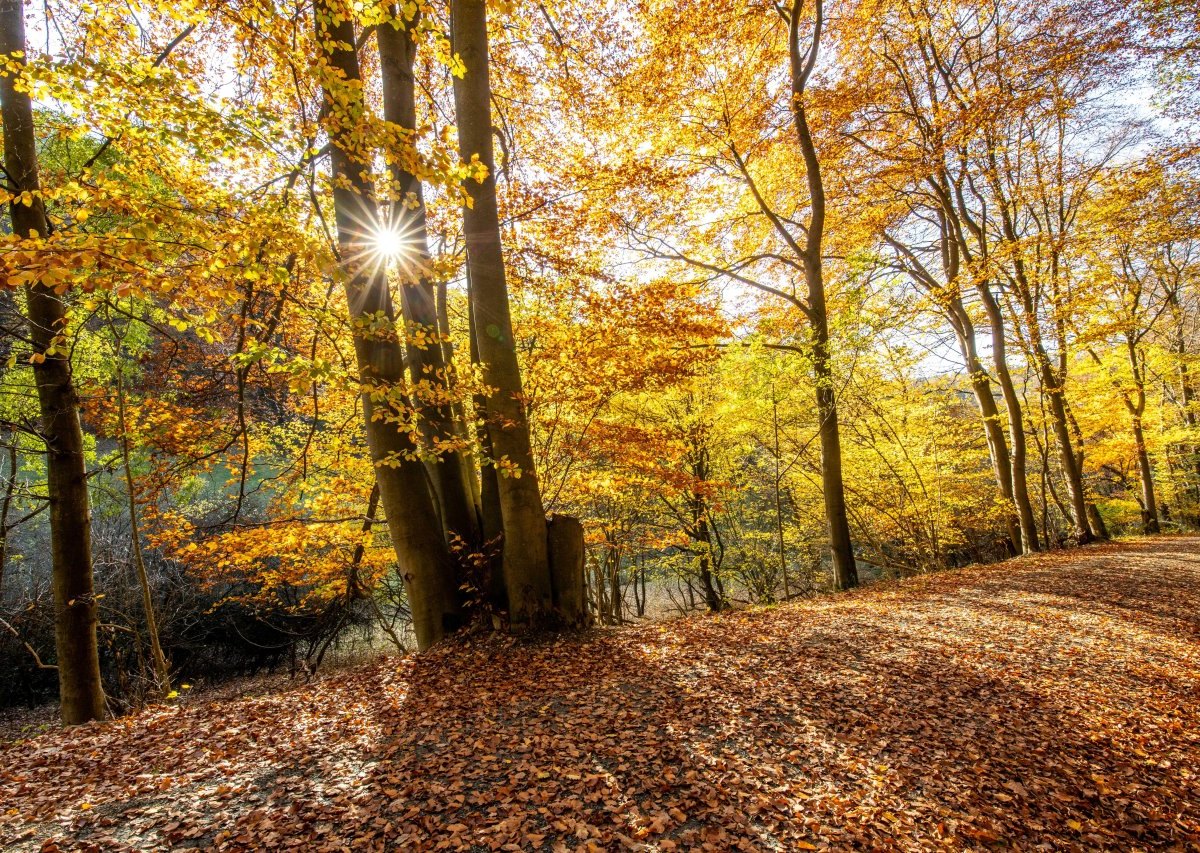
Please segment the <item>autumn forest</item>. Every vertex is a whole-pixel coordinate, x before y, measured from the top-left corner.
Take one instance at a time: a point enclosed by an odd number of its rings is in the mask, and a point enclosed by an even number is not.
[[[0,837],[36,849],[370,849],[963,849],[1047,839],[1048,850],[1200,844],[1200,787],[1178,768],[1200,758],[1200,573],[1200,181],[1200,9],[1191,0],[415,0],[0,2],[0,758]],[[379,817],[350,831],[353,793],[289,793],[283,776],[262,806],[246,805],[232,768],[206,812],[145,806],[142,835],[107,834],[96,789],[157,765],[172,726],[189,725],[206,751],[189,773],[210,773],[234,720],[274,716],[318,732],[320,777],[369,780]],[[1140,707],[1143,741],[1098,756],[1060,794],[1004,763],[1031,749],[1006,739],[1019,725],[1060,782],[1126,708],[1118,692]],[[924,713],[909,766],[963,760],[945,774],[981,780],[968,796],[928,779],[869,788]],[[994,731],[987,769],[945,731],[1000,707],[1026,708]],[[129,758],[74,788],[46,769],[62,748]],[[719,741],[704,740],[733,718],[748,726],[725,734],[751,760],[726,787],[712,781]],[[976,661],[945,695],[921,686],[946,662]],[[761,701],[768,691],[791,718],[829,721],[782,734]],[[550,707],[563,717],[554,749],[527,731]],[[573,771],[536,764],[540,748],[593,758]],[[863,767],[834,758],[828,732],[872,756]],[[998,701],[987,686],[1023,678],[1027,697]],[[112,803],[138,798],[132,780],[108,792]],[[1045,717],[1049,694],[1066,697],[1061,720]],[[1125,775],[1115,755],[1153,755]],[[492,717],[506,692],[530,703]],[[454,754],[438,719],[473,751]]]

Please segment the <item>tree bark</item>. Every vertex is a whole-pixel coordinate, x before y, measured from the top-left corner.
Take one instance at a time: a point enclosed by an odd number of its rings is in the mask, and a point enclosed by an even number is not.
[[[1186,351],[1182,349],[1178,353],[1180,360],[1178,371],[1180,381],[1182,405],[1185,423],[1194,436],[1198,429],[1197,416],[1195,410],[1195,393],[1192,381],[1186,361]],[[1194,478],[1194,499],[1200,506],[1200,444],[1192,444],[1191,449],[1191,467]]]
[[[432,471],[444,526],[474,547],[480,543],[479,521],[468,486],[465,454],[459,449],[441,451],[441,447],[459,442],[449,398],[448,365],[440,337],[435,285],[428,275],[430,257],[422,182],[404,166],[405,157],[392,152],[391,171],[400,196],[393,209],[400,212],[391,224],[408,238],[411,257],[401,259],[401,305],[409,335],[424,339],[424,344],[409,344],[407,351],[410,377],[413,385],[413,403],[419,414],[422,435],[428,448],[438,456]],[[415,132],[417,126],[414,69],[416,47],[410,30],[416,23],[415,17],[404,30],[386,23],[375,28],[381,67],[384,119],[410,132]],[[419,389],[428,385],[427,396],[433,401],[423,400]]]
[[[79,405],[68,356],[55,347],[55,338],[65,330],[66,310],[61,298],[50,288],[37,282],[26,286],[27,311],[35,362],[33,367],[47,452],[47,488],[50,506],[52,582],[55,605],[55,631],[62,720],[68,725],[103,719],[105,712],[97,643],[97,606],[93,583],[90,506]],[[40,192],[32,103],[27,92],[18,90],[16,75],[0,76],[0,120],[4,133],[4,163],[8,187],[14,194]],[[0,0],[0,54],[9,55],[9,62],[23,68],[24,60],[11,55],[26,50],[22,0]],[[15,199],[9,207],[14,235],[46,237],[50,229],[41,197],[35,195],[28,204]]]
[[[689,535],[698,545],[698,572],[705,598],[706,605],[711,612],[720,612],[726,605],[718,577],[714,571],[712,534],[713,528],[709,522],[709,500],[701,490],[693,489],[690,499],[690,524],[687,531]],[[702,432],[698,431],[692,437],[691,447],[692,455],[692,475],[697,484],[707,482],[710,476],[709,455]]]
[[[784,599],[789,600],[791,596],[787,562],[781,492],[781,483],[782,479],[781,464],[780,435],[778,413],[778,401],[773,382],[772,384],[772,427],[773,431],[774,493],[779,562],[784,592]],[[772,589],[772,599],[775,593]]]
[[[579,520],[571,516],[554,514],[547,525],[548,549],[552,576],[555,608],[565,625],[580,626],[586,623],[586,601],[584,589],[584,529]]]
[[[500,510],[500,495],[499,478],[496,467],[488,462],[480,467],[480,513],[482,529],[485,540],[497,539],[503,535],[503,523]],[[472,399],[477,426],[477,441],[485,457],[490,460],[494,455],[487,423],[487,401],[484,395],[476,394]],[[468,273],[468,323],[471,364],[481,368],[476,333],[475,309],[470,295],[469,272]],[[503,586],[503,572],[497,571],[497,578]]]
[[[166,694],[170,689],[169,665],[161,645],[152,593],[141,545],[135,487],[132,469],[130,444],[128,440],[124,384],[120,351],[116,355],[117,361],[117,395],[121,453],[127,492],[132,554],[141,592],[153,668],[159,694]]]
[[[1095,539],[1096,535],[1090,528],[1086,506],[1087,502],[1082,479],[1082,473],[1074,442],[1070,433],[1065,397],[1060,379],[1055,373],[1039,343],[1035,343],[1036,358],[1043,385],[1043,391],[1050,405],[1052,429],[1058,445],[1060,461],[1063,471],[1070,511],[1070,519],[1076,541],[1080,544],[1087,544]]]
[[[1014,496],[1012,462],[998,407],[993,396],[991,381],[978,356],[974,326],[960,298],[955,297],[949,309],[953,318],[952,322],[963,358],[970,376],[972,388],[982,420],[994,474],[1001,497],[1014,508],[1005,517],[1007,533],[1012,549],[1019,553],[1023,551],[1020,516]],[[1032,520],[1031,506],[1029,512]]]
[[[1007,361],[1007,350],[1003,314],[987,282],[979,282],[976,289],[984,306],[988,318],[991,336],[993,368],[1004,399],[1009,426],[1010,448],[1010,465],[1013,501],[1017,511],[1021,535],[1020,549],[1023,554],[1034,553],[1040,549],[1032,502],[1029,497],[1026,471],[1027,465],[1027,442],[1020,399],[1017,393]]]
[[[1137,455],[1142,496],[1143,518],[1143,529],[1146,534],[1155,534],[1160,532],[1160,524],[1154,486],[1153,472],[1146,445],[1143,423],[1146,401],[1143,366],[1136,341],[1131,335],[1126,342],[1126,349],[1134,382],[1133,400],[1127,395],[1123,395],[1131,416],[1131,423]]]
[[[810,204],[810,217],[802,254],[805,281],[808,292],[807,306],[820,435],[823,491],[835,585],[840,591],[858,586],[858,578],[846,508],[839,426],[831,358],[826,297],[824,288],[822,246],[826,199],[817,150],[808,124],[804,96],[808,78],[817,58],[823,25],[823,2],[816,0],[814,30],[808,51],[801,51],[799,29],[803,0],[794,0],[789,17],[789,68],[791,80],[791,111],[805,168]]]
[[[369,241],[368,224],[376,221],[365,164],[353,160],[353,127],[347,124],[355,107],[361,108],[361,80],[352,15],[345,11],[335,20],[332,0],[318,0],[314,8],[317,43],[328,67],[323,74],[326,102],[332,114],[330,151],[337,236],[347,302],[354,329],[354,343],[361,382],[366,432],[386,519],[399,567],[406,587],[419,649],[425,650],[462,624],[462,610],[456,577],[422,464],[416,458],[417,447],[410,434],[398,424],[393,402],[397,389],[403,387],[403,355],[399,341],[392,332],[366,332],[367,320],[382,318],[394,325],[395,314],[385,275],[366,273],[360,260]]]
[[[492,389],[486,400],[488,430],[494,459],[502,465],[498,479],[499,500],[504,533],[502,565],[511,623],[516,628],[535,625],[552,608],[552,588],[547,556],[546,521],[534,461],[510,310],[498,215],[492,133],[486,0],[453,0],[451,7],[451,44],[466,68],[463,77],[454,79],[454,95],[461,155],[467,162],[476,156],[488,172],[482,182],[468,180],[466,187],[471,202],[464,210],[464,229],[475,321],[475,338],[487,385]]]

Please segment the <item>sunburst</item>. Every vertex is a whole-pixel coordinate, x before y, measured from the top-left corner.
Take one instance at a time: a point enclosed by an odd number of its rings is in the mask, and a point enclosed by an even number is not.
[[[397,272],[402,283],[413,283],[430,274],[431,269],[418,218],[412,211],[402,205],[380,207],[377,212],[354,217],[358,232],[355,253],[346,259],[359,273],[369,277],[386,274],[390,267]]]

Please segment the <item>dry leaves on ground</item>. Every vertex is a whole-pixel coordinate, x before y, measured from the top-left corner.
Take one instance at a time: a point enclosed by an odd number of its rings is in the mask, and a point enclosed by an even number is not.
[[[342,673],[275,695],[151,710],[129,719],[48,734],[0,749],[0,845],[18,850],[175,849],[681,850],[940,849],[1200,849],[1200,539],[1176,537],[1066,552],[882,585],[850,594],[774,608],[525,644],[491,639]]]

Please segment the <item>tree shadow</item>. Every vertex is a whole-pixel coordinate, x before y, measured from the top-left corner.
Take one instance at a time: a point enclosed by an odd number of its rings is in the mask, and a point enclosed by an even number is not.
[[[1193,849],[1200,840],[1200,690],[1200,647],[1177,626],[1194,624],[1200,596],[1188,550],[1173,550],[1167,567],[1148,591],[1136,555],[1098,553],[1084,567],[1062,571],[1036,563],[922,579],[893,588],[770,609],[530,643],[488,639],[362,670],[302,690],[244,723],[254,736],[227,742],[227,769],[207,767],[169,797],[170,821],[124,837],[131,847],[336,850],[741,849],[1096,849]],[[105,804],[106,821],[135,823],[157,805],[131,801]],[[105,848],[102,825],[75,824],[73,839]],[[286,734],[290,745],[256,754],[249,747]],[[220,794],[224,777],[236,787]]]
[[[843,849],[911,849],[923,847],[1165,847],[1195,843],[1200,817],[1188,763],[1200,756],[1196,737],[1156,718],[1171,706],[1196,712],[1197,696],[1180,685],[1140,684],[1113,660],[1042,660],[1038,641],[1090,637],[1085,627],[1035,624],[1013,629],[1011,616],[959,604],[960,613],[928,595],[889,613],[850,603],[811,612],[803,608],[694,620],[682,632],[645,630],[545,646],[456,650],[418,660],[403,702],[380,710],[382,736],[371,769],[341,798],[300,797],[287,806],[304,827],[321,818],[332,823],[322,838],[350,846],[465,849],[644,848],[791,849],[800,842]],[[1136,707],[1132,716],[1121,698],[1132,691]]]

